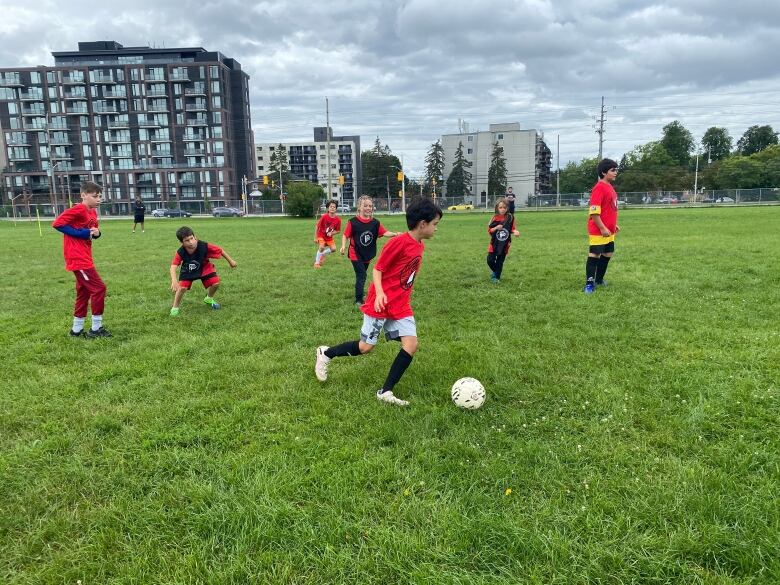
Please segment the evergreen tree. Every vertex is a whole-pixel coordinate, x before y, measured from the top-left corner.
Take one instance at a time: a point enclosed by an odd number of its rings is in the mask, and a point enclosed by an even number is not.
[[[444,185],[444,179],[443,175],[445,164],[443,147],[438,139],[431,147],[425,159],[426,169],[425,168],[424,191],[428,194],[434,193],[434,180],[437,192],[441,194],[441,190]]]
[[[400,161],[391,151],[388,145],[382,145],[378,137],[370,150],[362,152],[363,193],[376,198],[398,198],[398,192],[401,188],[401,184],[397,179],[398,168],[402,168]]]
[[[446,181],[447,197],[465,197],[470,196],[472,173],[467,170],[474,164],[470,161],[466,160],[463,153],[463,144],[460,142],[455,154],[455,158],[452,169]]]
[[[506,161],[504,157],[504,149],[497,141],[493,147],[491,155],[491,161],[488,176],[488,194],[493,196],[494,198],[502,196],[505,193],[507,185],[507,174]]]
[[[280,170],[282,179],[285,185],[291,181],[292,177],[290,170],[288,159],[287,150],[281,143],[271,153],[269,164],[269,176],[270,180],[274,181],[277,187],[279,186]]]

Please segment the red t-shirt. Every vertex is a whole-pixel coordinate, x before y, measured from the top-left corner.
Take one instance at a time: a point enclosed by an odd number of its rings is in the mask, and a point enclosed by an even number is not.
[[[495,222],[499,222],[504,223],[506,216],[504,215],[494,215],[491,219],[488,226],[487,230],[489,235],[491,236],[491,240],[489,244],[488,253],[494,253],[493,240],[492,238],[493,234],[490,230],[490,225]],[[513,217],[510,232],[516,231],[516,226],[515,217]],[[504,255],[508,254],[511,243],[512,242],[508,242],[503,250],[505,250]]]
[[[349,259],[356,262],[358,259],[354,247],[354,242],[351,237],[352,235],[352,225],[350,221],[347,221],[343,235],[350,240],[348,254]],[[387,231],[381,223],[379,223],[377,237],[382,237]],[[362,223],[368,223],[374,220],[372,218],[365,219],[359,216],[355,216],[356,220]]]
[[[605,181],[599,181],[593,188],[591,194],[590,201],[588,225],[588,234],[600,237],[601,232],[591,217],[594,215],[599,215],[606,228],[614,234],[617,224],[618,209],[617,204],[617,193],[611,184]]]
[[[92,239],[83,239],[64,234],[63,250],[66,266],[66,270],[71,271],[95,268],[92,256]],[[95,227],[99,227],[96,210],[90,209],[82,202],[67,209],[53,221],[52,227],[70,226],[75,229],[87,229]]]
[[[374,302],[376,298],[376,293],[373,281],[369,287],[365,303],[361,308],[362,312],[371,317],[397,320],[414,315],[410,303],[412,288],[420,267],[424,250],[424,244],[416,240],[407,232],[391,239],[383,248],[374,268],[382,273],[382,287],[387,299],[384,311],[378,312],[374,310]]]
[[[218,258],[222,256],[223,250],[218,246],[208,243],[207,244],[207,251],[206,258]],[[217,268],[210,262],[206,262],[201,272],[203,276],[215,273]],[[172,265],[180,266],[183,260],[177,251],[172,259]]]
[[[335,233],[338,233],[341,229],[341,218],[337,216],[332,217],[326,213],[320,219],[317,224],[316,231],[316,238],[332,239]]]

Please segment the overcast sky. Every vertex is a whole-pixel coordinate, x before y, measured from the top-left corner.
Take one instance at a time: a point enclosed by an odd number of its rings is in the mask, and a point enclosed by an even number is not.
[[[360,134],[364,150],[378,137],[403,159],[410,177],[422,172],[425,152],[438,137],[458,131],[458,118],[468,122],[471,130],[486,130],[490,123],[513,122],[542,131],[555,159],[558,135],[561,164],[598,154],[598,138],[593,129],[603,95],[607,106],[604,155],[617,158],[635,146],[660,137],[662,126],[677,118],[699,139],[708,126],[726,126],[736,142],[748,126],[768,124],[780,130],[780,75],[776,64],[780,50],[780,0],[682,0],[653,2],[645,0],[408,1],[344,0],[337,2],[209,0],[136,0],[125,3],[82,1],[0,0],[0,63],[0,67],[52,65],[51,51],[76,50],[78,41],[115,40],[125,45],[201,46],[237,59],[249,74],[253,124],[256,142],[311,140],[313,126],[325,125],[325,97],[330,98],[330,121],[336,135]]]

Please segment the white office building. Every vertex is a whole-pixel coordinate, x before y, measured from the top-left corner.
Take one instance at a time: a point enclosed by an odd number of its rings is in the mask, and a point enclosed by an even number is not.
[[[507,186],[512,187],[520,206],[525,205],[529,198],[550,191],[550,173],[551,153],[544,141],[542,134],[532,129],[522,130],[519,123],[490,124],[488,131],[463,132],[456,134],[442,135],[441,140],[445,161],[444,177],[445,181],[452,169],[457,148],[462,142],[464,157],[473,164],[468,170],[472,175],[471,193],[457,194],[444,193],[449,197],[462,197],[477,205],[485,205],[487,200],[492,200],[504,194],[488,193],[488,174],[494,142],[503,146],[507,172]]]

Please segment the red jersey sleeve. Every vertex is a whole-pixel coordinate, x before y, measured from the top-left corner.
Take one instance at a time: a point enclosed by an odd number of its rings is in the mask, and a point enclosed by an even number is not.
[[[378,237],[382,237],[387,231],[385,227],[380,223],[378,229]],[[349,228],[350,227],[346,228],[349,229]]]
[[[223,252],[222,248],[213,244],[209,243],[207,245],[207,253],[206,258],[219,258],[222,256]]]
[[[71,225],[81,214],[81,210],[80,206],[74,206],[67,209],[55,219],[51,226],[55,228],[60,227],[67,225]]]
[[[174,255],[171,264],[177,266],[182,264],[182,259],[177,251]]]
[[[345,228],[344,233],[344,237],[349,238],[351,237],[352,233],[352,225],[351,221],[348,221]]]

